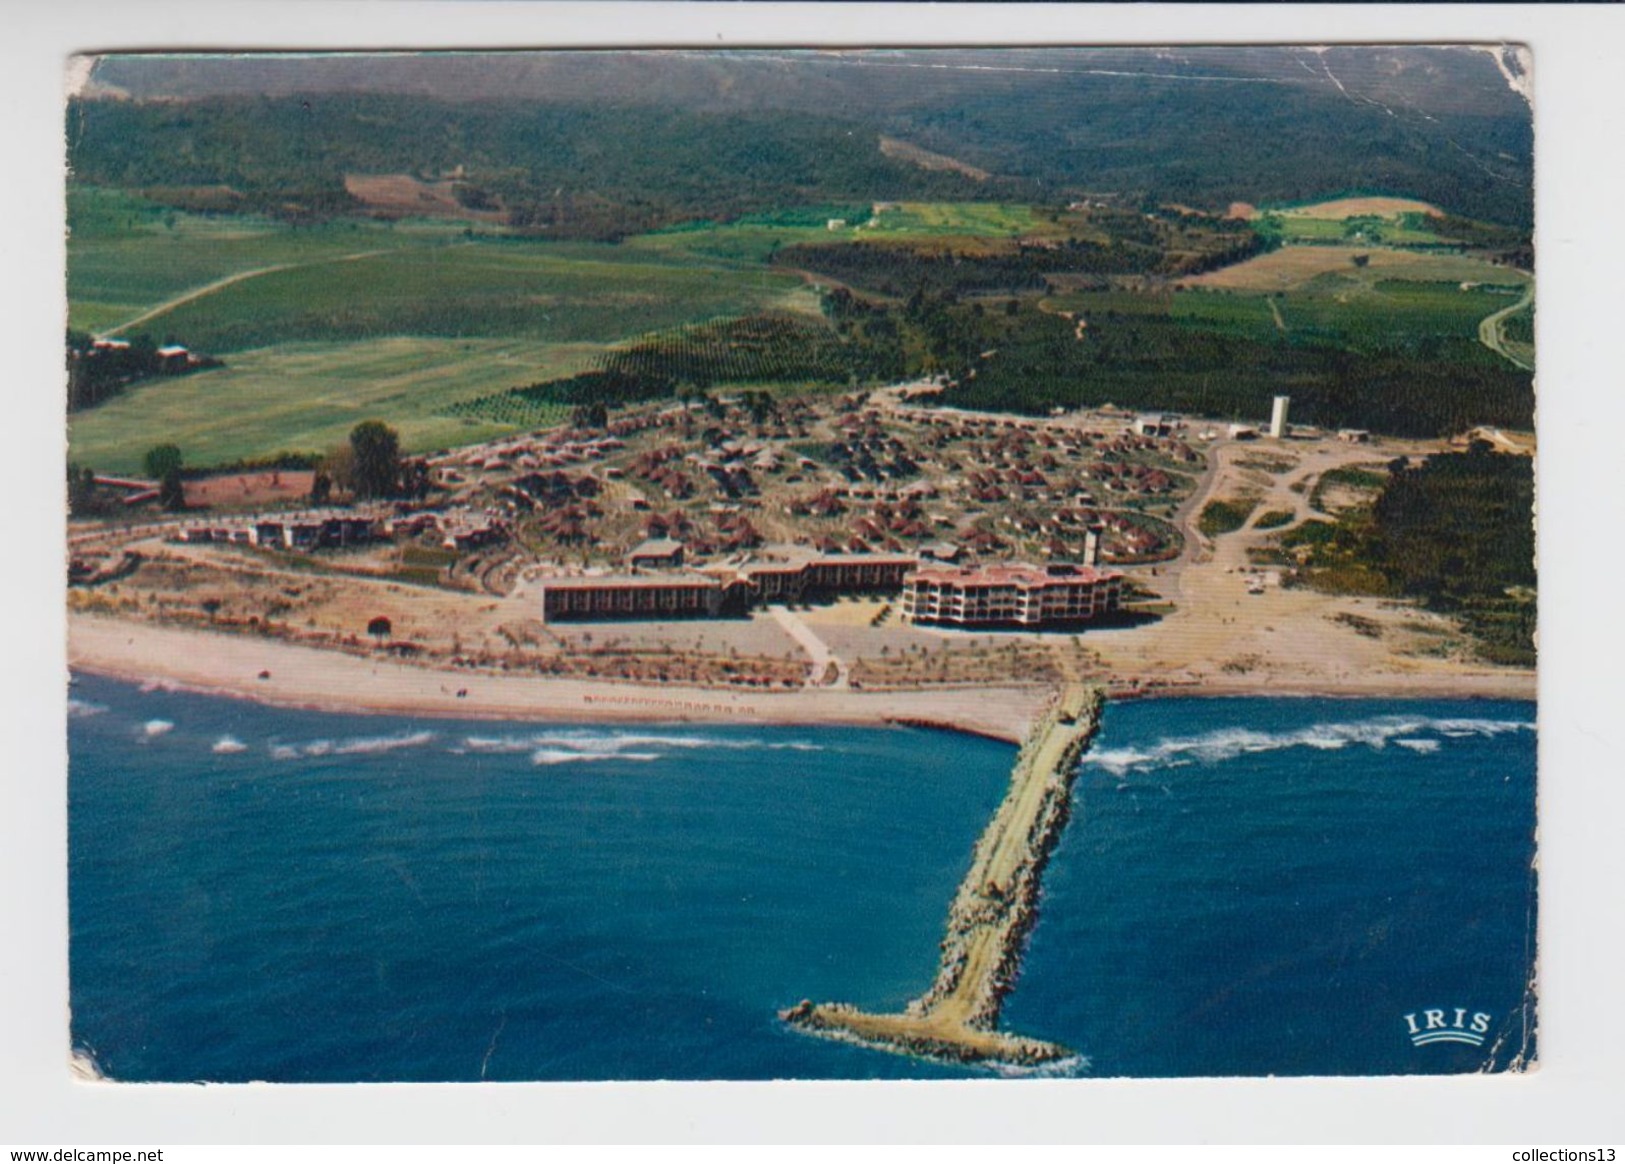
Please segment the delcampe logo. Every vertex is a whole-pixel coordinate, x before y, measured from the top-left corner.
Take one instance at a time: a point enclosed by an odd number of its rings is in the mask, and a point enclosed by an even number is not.
[[[1430,1009],[1404,1015],[1410,1039],[1418,1047],[1440,1042],[1454,1042],[1482,1047],[1492,1016],[1487,1012],[1473,1012],[1470,1017],[1467,1008],[1457,1007],[1450,1011],[1443,1009]]]

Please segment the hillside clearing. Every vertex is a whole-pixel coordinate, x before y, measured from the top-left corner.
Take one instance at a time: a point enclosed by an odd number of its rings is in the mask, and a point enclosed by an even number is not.
[[[1181,286],[1248,291],[1285,291],[1301,289],[1320,276],[1335,274],[1365,282],[1383,278],[1427,282],[1463,282],[1521,286],[1530,280],[1526,272],[1459,255],[1352,246],[1286,246],[1260,255],[1241,263],[1183,280]],[[1365,256],[1366,264],[1357,267],[1355,258]]]
[[[1305,205],[1261,209],[1250,206],[1248,217],[1255,218],[1268,214],[1276,214],[1286,217],[1301,217],[1336,220],[1358,217],[1392,218],[1405,213],[1419,213],[1438,218],[1444,214],[1439,208],[1427,202],[1402,197],[1372,196],[1343,198]]]

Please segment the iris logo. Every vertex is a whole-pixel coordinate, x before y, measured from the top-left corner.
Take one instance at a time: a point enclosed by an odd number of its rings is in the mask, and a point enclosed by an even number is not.
[[[1464,1007],[1451,1010],[1431,1009],[1404,1015],[1410,1039],[1418,1047],[1440,1042],[1452,1042],[1482,1047],[1492,1016],[1484,1012],[1469,1013]]]

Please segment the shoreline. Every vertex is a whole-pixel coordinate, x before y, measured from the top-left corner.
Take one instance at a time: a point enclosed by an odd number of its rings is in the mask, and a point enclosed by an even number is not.
[[[201,694],[245,699],[270,706],[348,714],[390,714],[483,720],[593,723],[727,723],[784,726],[909,726],[961,732],[1019,744],[1052,694],[1041,685],[856,692],[843,689],[804,689],[769,693],[518,674],[493,674],[442,670],[262,639],[164,627],[71,613],[66,626],[69,670]],[[1537,682],[1532,672],[1485,672],[1450,675],[1361,675],[1358,681],[1331,684],[1288,677],[1210,676],[1159,683],[1155,676],[1128,676],[1111,683],[1111,700],[1248,697],[1537,700]]]

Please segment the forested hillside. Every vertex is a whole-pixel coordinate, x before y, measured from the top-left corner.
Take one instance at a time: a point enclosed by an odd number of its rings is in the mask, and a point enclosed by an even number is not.
[[[1531,223],[1532,141],[1529,110],[1486,53],[1461,48],[1396,47],[1379,49],[1205,48],[1172,50],[1072,49],[1010,51],[989,71],[970,50],[888,52],[428,54],[373,58],[106,58],[89,92],[138,98],[76,101],[69,112],[70,153],[81,179],[131,187],[230,186],[260,205],[342,209],[344,172],[466,173],[471,187],[498,195],[528,223],[553,223],[561,199],[604,200],[644,225],[673,215],[722,216],[794,200],[1002,197],[1048,200],[1093,193],[1127,201],[1178,201],[1220,211],[1231,201],[1276,204],[1353,191],[1403,191],[1470,218],[1527,227]],[[994,175],[987,180],[881,153],[882,134]]]

